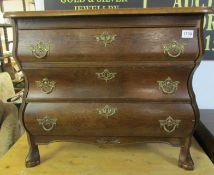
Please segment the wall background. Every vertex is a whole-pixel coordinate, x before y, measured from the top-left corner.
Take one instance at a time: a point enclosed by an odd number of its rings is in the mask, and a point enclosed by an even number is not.
[[[193,88],[196,95],[196,99],[199,107],[201,109],[214,109],[214,61],[202,61],[200,65],[196,71],[193,78]],[[214,58],[214,55],[213,56]]]

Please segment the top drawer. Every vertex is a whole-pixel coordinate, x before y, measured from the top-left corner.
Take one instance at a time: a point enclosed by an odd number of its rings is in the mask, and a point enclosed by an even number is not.
[[[68,29],[46,30],[18,30],[18,45],[17,56],[21,62],[73,62],[96,61],[96,62],[103,61],[179,61],[177,60],[185,61],[192,61],[196,59],[199,51],[198,44],[198,32],[196,28],[184,27],[180,27],[176,28],[111,28],[89,29]],[[182,30],[193,30],[193,38],[182,38]]]

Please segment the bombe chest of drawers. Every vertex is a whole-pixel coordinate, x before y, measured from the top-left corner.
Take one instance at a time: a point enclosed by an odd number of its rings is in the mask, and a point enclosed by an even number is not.
[[[190,153],[191,138],[196,125],[199,119],[199,115],[192,87],[192,77],[203,53],[202,32],[204,14],[212,10],[205,8],[162,8],[160,9],[132,9],[85,11],[72,11],[23,12],[8,13],[4,16],[12,18],[14,23],[14,56],[24,73],[26,84],[24,100],[21,117],[28,136],[29,144],[29,153],[26,159],[26,167],[32,167],[38,165],[40,161],[38,145],[55,141],[73,141],[94,142],[98,144],[120,144],[150,141],[165,142],[181,147],[178,165],[186,169],[193,169],[193,163]]]

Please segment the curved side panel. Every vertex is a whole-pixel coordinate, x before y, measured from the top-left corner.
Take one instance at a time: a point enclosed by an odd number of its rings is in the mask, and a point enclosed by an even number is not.
[[[198,58],[195,63],[195,66],[191,73],[191,76],[189,77],[188,84],[188,88],[191,100],[191,104],[194,112],[195,114],[195,125],[193,130],[192,133],[193,134],[199,122],[200,116],[200,114],[199,109],[197,104],[195,95],[192,84],[193,76],[199,65],[200,65],[201,59],[204,53],[204,49],[203,36],[203,27],[204,15],[201,15],[201,19],[198,27],[199,28],[198,35],[199,41],[198,39],[199,45],[198,43],[199,47],[199,54]]]
[[[16,63],[22,72],[23,72],[25,84],[25,89],[23,97],[23,99],[19,112],[19,117],[21,120],[22,124],[26,130],[25,124],[24,121],[24,119],[23,121],[26,105],[26,100],[29,88],[27,77],[23,71],[23,69],[20,63],[21,63],[17,55],[18,45],[19,38],[18,31],[17,20],[15,19],[12,20],[13,32],[13,42],[14,40],[13,45],[13,57],[16,62]]]

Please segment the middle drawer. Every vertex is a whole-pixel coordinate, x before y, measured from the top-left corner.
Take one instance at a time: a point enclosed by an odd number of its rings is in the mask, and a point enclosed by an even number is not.
[[[57,99],[108,99],[147,100],[181,100],[188,101],[190,98],[188,92],[188,78],[193,66],[175,66],[173,67],[169,66],[155,67],[133,66],[129,67],[87,67],[60,68],[38,69],[36,71],[31,69],[26,69],[25,72],[28,78],[29,88],[29,92],[27,98],[28,100],[43,99],[48,99],[52,100]]]

